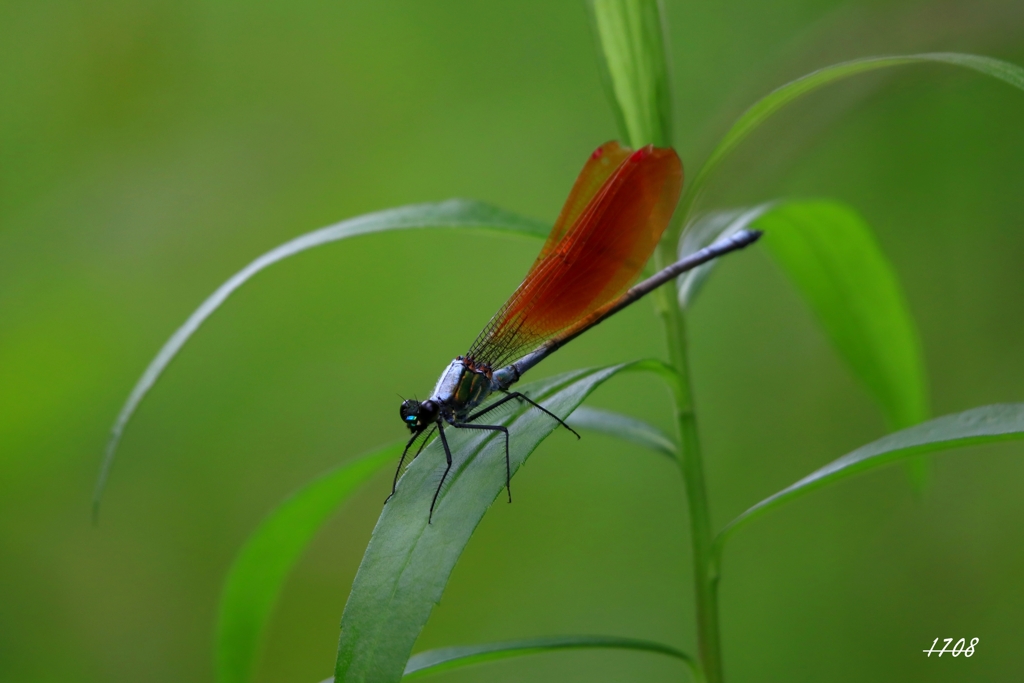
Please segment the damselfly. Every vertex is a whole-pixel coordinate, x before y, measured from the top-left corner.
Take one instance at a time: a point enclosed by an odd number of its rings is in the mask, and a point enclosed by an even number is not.
[[[745,247],[758,239],[761,232],[744,230],[691,254],[629,289],[652,254],[670,220],[680,195],[683,179],[681,162],[673,149],[647,146],[635,151],[610,141],[597,149],[586,162],[542,250],[519,287],[484,328],[465,356],[459,356],[446,367],[427,401],[405,400],[400,407],[401,419],[412,433],[395,473],[392,496],[407,454],[420,437],[424,436],[415,458],[437,430],[448,462],[431,503],[428,522],[453,462],[444,427],[501,432],[504,438],[508,497],[511,503],[508,427],[474,422],[512,399],[525,402],[545,413],[578,436],[564,421],[522,393],[508,391],[523,374],[563,345],[677,276],[721,255]],[[484,401],[494,392],[504,395],[481,409]]]

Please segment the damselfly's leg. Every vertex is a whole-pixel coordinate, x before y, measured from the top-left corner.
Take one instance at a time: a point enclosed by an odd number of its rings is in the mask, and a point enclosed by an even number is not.
[[[470,415],[466,418],[466,422],[471,421],[489,412],[515,398],[516,397],[512,394],[505,392],[507,395],[496,401],[485,408],[477,412]]]
[[[428,518],[428,524],[432,523],[432,514],[445,479],[452,466],[452,456],[445,434],[441,419],[438,419],[437,424],[439,435],[443,445],[447,462],[447,466],[444,472],[436,490],[432,501]]]
[[[516,398],[525,401],[546,414],[558,422],[562,426],[574,434],[579,440],[581,435],[560,418],[556,415],[531,399],[526,395],[519,392],[512,392],[507,394],[509,398]]]
[[[400,475],[405,458],[410,448],[416,440],[425,431],[420,431],[413,435],[413,436],[407,444],[404,450],[394,476],[392,492],[385,501],[385,505],[395,493],[397,485],[397,481]],[[435,428],[433,427],[426,432],[426,436],[418,449],[412,459],[414,460],[422,451],[428,442]]]
[[[509,432],[506,427],[497,425],[479,425],[456,422],[452,422],[453,426],[460,428],[493,431],[499,431],[504,433],[505,443],[506,477],[506,485],[509,503],[512,502],[510,490],[510,466],[509,443]]]
[[[396,470],[394,477],[392,491],[386,499],[384,503],[385,505],[396,492],[397,482],[406,456],[410,448],[423,432],[421,431],[415,433],[407,443],[406,447],[404,449]]]
[[[417,450],[416,454],[412,458],[414,461],[419,455],[427,444],[428,444],[430,439],[436,428],[436,426],[430,429],[427,433],[426,437]]]
[[[505,391],[505,396],[497,400],[481,411],[474,413],[465,420],[471,422],[482,415],[484,415],[515,398],[525,401],[537,409],[548,415],[559,424],[580,438],[580,433],[567,425],[563,420],[536,401],[525,394],[517,391]]]
[[[507,395],[483,409],[467,417],[467,421],[471,421],[481,416],[507,402],[514,399],[522,400],[530,404],[551,417],[564,427],[573,433],[579,440],[580,435],[560,418],[548,410],[525,395],[519,392],[506,392]]]

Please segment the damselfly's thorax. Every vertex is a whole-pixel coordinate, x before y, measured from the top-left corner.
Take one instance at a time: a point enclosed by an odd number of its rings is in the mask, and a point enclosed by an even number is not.
[[[406,400],[401,405],[400,414],[404,424],[414,433],[422,430],[441,419],[449,423],[465,418],[471,410],[480,405],[494,390],[492,369],[486,364],[476,362],[470,357],[459,356],[449,364],[439,378],[429,400],[424,401]]]

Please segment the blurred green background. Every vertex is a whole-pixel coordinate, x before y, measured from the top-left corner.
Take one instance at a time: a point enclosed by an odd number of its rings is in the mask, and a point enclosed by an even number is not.
[[[299,484],[373,446],[401,438],[396,395],[424,394],[452,355],[462,352],[527,269],[538,242],[442,231],[360,238],[304,254],[257,277],[210,320],[152,393],[126,434],[97,529],[90,525],[89,498],[109,426],[133,383],[163,342],[208,293],[254,257],[291,237],[353,215],[403,204],[463,195],[551,221],[589,151],[615,134],[583,2],[43,2],[0,3],[0,681],[211,681],[213,619],[221,583],[235,551],[265,513]],[[944,681],[1021,679],[1024,674],[1024,446],[1012,443],[938,455],[927,494],[915,498],[903,469],[890,468],[821,491],[749,526],[726,549],[721,596],[726,674],[731,681]],[[742,147],[713,185],[712,205],[745,205],[784,195],[842,199],[862,211],[898,270],[922,333],[936,415],[1024,397],[1024,93],[971,72],[920,65],[835,85],[790,107]],[[662,458],[601,436],[554,434],[516,479],[516,504],[494,506],[469,546],[416,649],[535,635],[583,632],[637,636],[695,649],[685,508],[675,468]],[[693,360],[714,522],[719,527],[751,504],[884,431],[881,415],[838,360],[803,304],[763,253],[756,249],[727,259],[705,290],[691,317]],[[829,62],[875,53],[948,50],[983,53],[1024,65],[1024,6],[1019,0],[940,2],[667,2],[679,151],[691,172],[744,107],[776,85]],[[270,630],[259,680],[314,683],[331,673],[344,600],[389,484],[390,472],[373,481],[320,535],[289,580]],[[684,675],[678,663],[642,654],[582,652],[541,656],[436,676],[435,681],[676,681]],[[536,370],[541,374],[665,353],[662,331],[646,302],[586,335]],[[600,391],[592,402],[669,425],[666,392],[649,378],[622,378]],[[934,637],[981,638],[971,660],[923,656]]]

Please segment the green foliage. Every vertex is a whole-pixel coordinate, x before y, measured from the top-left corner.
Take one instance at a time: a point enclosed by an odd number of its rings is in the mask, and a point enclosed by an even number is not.
[[[606,89],[621,130],[630,146],[637,148],[647,144],[670,147],[672,139],[671,95],[669,86],[661,5],[657,0],[590,0],[588,4],[600,48],[599,52]]]
[[[244,683],[251,681],[259,658],[261,641],[286,577],[305,548],[328,518],[347,500],[356,489],[381,469],[398,461],[404,444],[395,444],[361,456],[314,480],[277,506],[245,542],[230,570],[221,596],[216,640],[217,676],[218,683]],[[649,650],[682,658],[692,664],[686,655],[666,646],[645,641],[597,636],[575,636],[443,649],[413,656],[404,674],[426,673],[483,661],[559,649],[600,647]],[[597,431],[675,458],[677,448],[672,440],[658,429],[642,421],[613,412],[580,406],[566,420],[572,427]]]
[[[498,435],[467,430],[447,430],[454,462],[437,502],[432,523],[428,523],[428,514],[445,456],[437,439],[410,465],[398,483],[397,492],[383,510],[354,581],[342,619],[342,630],[335,674],[336,680],[357,683],[380,683],[400,680],[413,646],[433,608],[440,599],[453,567],[489,506],[500,496],[505,483],[504,440]],[[641,370],[664,373],[664,367],[654,360],[597,369],[574,371],[524,386],[521,390],[559,417],[568,416],[595,388],[620,372]],[[558,424],[539,410],[520,410],[501,421],[510,428],[511,471],[515,473],[540,442],[556,428]]]
[[[736,3],[637,2],[337,3],[78,2],[10,3],[0,24],[4,102],[0,132],[0,681],[102,683],[237,680],[311,683],[331,671],[345,598],[390,484],[395,458],[342,503],[362,453],[407,435],[395,416],[396,392],[422,394],[519,281],[587,152],[609,138],[674,145],[686,168],[686,199],[650,268],[666,265],[707,227],[713,236],[806,197],[838,199],[837,209],[867,220],[907,293],[928,361],[922,395],[944,414],[994,402],[1020,401],[1024,232],[1024,105],[1018,68],[970,55],[915,62],[898,57],[831,67],[821,60],[968,48],[1024,65],[1022,0]],[[715,596],[703,586],[695,518],[705,497],[731,516],[705,515],[717,526],[831,461],[889,433],[874,405],[909,405],[913,387],[891,371],[899,339],[878,348],[879,319],[852,337],[882,391],[870,390],[802,292],[776,276],[771,229],[756,254],[730,258],[704,296],[698,271],[681,281],[681,309],[668,288],[563,350],[524,380],[654,355],[679,368],[668,404],[647,378],[610,382],[566,419],[584,435],[580,443],[559,428],[514,481],[516,500],[479,525],[414,650],[406,671],[450,645],[588,632],[649,638],[715,664],[714,635]],[[1024,604],[1019,575],[1024,442],[1014,441],[933,454],[908,451],[889,464],[815,493],[729,534],[765,534],[724,559],[721,614],[725,680],[931,681],[1022,679],[1014,645]],[[323,225],[370,226],[369,212],[455,196],[475,197],[541,220],[525,231],[415,230],[346,238],[271,266],[272,257],[319,243],[311,236],[276,250],[215,293],[220,283],[272,248]],[[577,651],[443,672],[431,680],[686,681],[678,660],[632,652]],[[143,369],[183,322],[129,399],[108,452],[117,454],[102,524],[89,528],[86,508],[109,428]],[[978,630],[983,644],[972,660],[922,657],[915,642],[941,623]],[[927,499],[908,499],[898,481],[906,464],[927,461],[936,471]],[[843,367],[816,374],[820,341],[828,339]],[[820,277],[838,324],[857,317]],[[455,202],[435,217],[456,225],[477,209]],[[740,115],[763,96],[704,170],[700,166]],[[698,465],[678,481],[662,455]],[[1003,80],[954,64],[971,59]],[[599,403],[628,410],[630,417],[587,408]],[[829,383],[844,368],[857,386]],[[702,477],[699,431],[710,458]]]
[[[787,104],[810,92],[825,86],[865,72],[918,63],[943,63],[972,69],[1003,81],[1024,90],[1024,68],[993,58],[975,55],[954,53],[925,53],[915,55],[872,57],[854,60],[822,68],[779,87],[751,106],[733,125],[720,141],[687,189],[683,202],[683,218],[685,218],[700,196],[709,178],[727,155],[731,152],[764,121]]]
[[[678,446],[672,438],[657,428],[641,420],[620,414],[581,405],[566,420],[571,427],[585,429],[613,436],[660,453],[674,459],[678,457]]]
[[[199,328],[237,289],[267,267],[304,251],[348,238],[388,231],[428,228],[475,228],[502,233],[510,233],[544,238],[549,226],[476,201],[453,199],[441,203],[413,205],[386,210],[349,219],[297,237],[260,256],[230,278],[209,296],[170,337],[137,381],[113,425],[93,497],[94,518],[98,511],[99,503],[123,432],[142,401],[164,371]]]
[[[851,208],[836,201],[788,201],[760,205],[749,209],[712,212],[698,219],[685,233],[680,245],[680,257],[753,225],[765,231],[764,245],[813,311],[836,350],[880,406],[890,429],[900,429],[920,422],[928,417],[927,381],[918,333],[895,273],[864,220]],[[683,308],[689,305],[715,265],[713,261],[679,278],[679,302]],[[923,486],[927,472],[927,460],[917,459],[911,462],[911,475],[918,489]]]
[[[1007,440],[1024,438],[1024,404],[1005,404],[980,407],[956,414],[940,417],[886,436],[859,448],[808,475],[790,486],[757,503],[727,525],[720,533],[715,541],[716,557],[720,556],[725,541],[739,528],[760,515],[830,483],[913,456],[955,448]]]
[[[711,263],[679,279],[679,306],[663,309],[672,367],[652,360],[567,373],[522,388],[556,414],[567,419],[596,387],[622,371],[643,370],[660,374],[673,390],[679,433],[678,440],[635,418],[589,409],[576,410],[572,424],[610,434],[677,459],[686,484],[694,552],[699,656],[696,662],[670,646],[605,636],[568,636],[434,650],[409,658],[412,648],[476,527],[504,485],[504,439],[491,433],[452,429],[447,432],[455,461],[430,524],[427,516],[444,459],[437,439],[408,467],[374,530],[344,611],[335,677],[339,682],[386,683],[408,676],[505,657],[570,648],[628,648],[668,654],[691,664],[698,679],[720,683],[722,667],[718,638],[716,589],[723,543],[735,530],[758,515],[828,483],[892,462],[947,448],[1020,437],[1024,432],[1024,406],[990,406],[912,426],[928,417],[927,384],[916,329],[894,273],[862,218],[850,208],[833,202],[780,201],[741,211],[712,213],[690,220],[709,179],[729,154],[768,117],[806,93],[857,74],[900,65],[931,62],[967,67],[1024,89],[1024,69],[992,58],[946,53],[862,59],[826,67],[776,89],[747,110],[721,140],[689,186],[661,249],[671,249],[678,227],[689,226],[677,248],[683,256],[750,224],[765,230],[768,250],[804,297],[841,356],[879,404],[892,428],[905,428],[854,451],[750,508],[710,542],[710,525],[689,375],[683,310],[691,304],[711,270]],[[361,483],[398,454],[394,445],[365,456],[314,482],[277,508],[247,542],[230,573],[222,601],[218,634],[218,676],[221,683],[244,683],[252,679],[260,638],[287,573],[326,517]],[[671,144],[672,115],[662,9],[656,0],[591,0],[590,7],[606,85],[622,133],[631,146]],[[350,237],[391,230],[430,227],[465,227],[543,238],[547,226],[476,202],[456,201],[405,207],[363,216],[299,237],[261,256],[215,291],[170,338],[135,386],[115,424],[96,491],[97,503],[121,435],[142,399],[195,331],[235,290],[267,266],[311,248]],[[511,431],[511,466],[514,473],[557,424],[540,411],[519,409],[502,418]]]
[[[756,225],[765,231],[765,243],[769,251],[809,304],[837,350],[878,403],[891,429],[900,429],[920,422],[928,417],[927,379],[918,334],[896,276],[864,220],[853,210],[841,203],[819,202],[786,202],[774,207],[755,220]],[[917,459],[911,462],[911,477],[919,490],[924,486],[927,475],[927,460]]]
[[[252,679],[267,621],[287,576],[302,552],[328,517],[364,483],[383,467],[397,460],[403,444],[396,444],[359,457],[312,482],[278,506],[253,533],[239,552],[230,570],[221,596],[216,641],[217,679],[218,683],[246,683]]]
[[[403,675],[403,681],[426,675],[499,660],[568,650],[591,649],[614,650],[630,650],[665,655],[681,660],[687,667],[691,675],[695,676],[694,661],[690,656],[672,647],[651,641],[616,637],[579,635],[546,637],[482,644],[441,648],[422,652],[410,657]],[[321,682],[328,683],[334,681],[333,677]]]
[[[635,639],[585,635],[536,638],[505,642],[443,648],[422,652],[410,658],[404,673],[405,679],[481,663],[514,657],[576,649],[616,649],[640,651],[666,655],[683,661],[693,676],[694,663],[691,657],[676,649],[659,643]]]
[[[832,201],[785,201],[742,210],[715,212],[702,218],[684,236],[679,254],[683,256],[751,225],[765,231],[763,243],[815,314],[822,327],[845,362],[878,403],[891,427],[897,429],[913,425],[927,418],[927,383],[917,330],[897,278],[866,222],[848,206]],[[714,266],[714,261],[679,278],[680,305],[689,306]]]
[[[823,328],[844,359],[878,402],[890,426],[897,429],[915,424],[927,418],[927,384],[917,331],[895,274],[864,220],[848,206],[832,202],[787,202],[777,205],[756,219],[755,225],[765,231],[765,246],[811,307]]]
[[[456,461],[439,498],[434,524],[426,522],[442,452],[436,440],[412,463],[399,483],[399,492],[385,508],[359,570],[343,618],[335,680],[367,682],[397,681],[405,674],[452,668],[486,660],[565,647],[621,647],[607,637],[569,637],[443,649],[409,658],[412,647],[444,589],[450,572],[487,508],[501,493],[503,440],[490,434],[451,430],[449,440]],[[711,213],[693,224],[679,244],[681,257],[752,224],[766,231],[769,251],[805,298],[842,357],[880,405],[889,423],[899,429],[927,417],[927,386],[916,330],[894,273],[859,214],[839,203],[788,201],[737,211]],[[669,140],[669,104],[659,8],[655,2],[597,2],[591,7],[605,62],[606,80],[621,125],[633,146]],[[1016,437],[1020,412],[988,408],[934,421],[899,432],[851,453],[752,508],[726,528],[706,552],[712,586],[718,579],[718,564],[725,538],[750,518],[826,483],[904,457],[981,441]],[[788,102],[813,89],[860,72],[919,61],[942,61],[972,68],[1021,86],[1024,80],[1018,68],[993,60],[966,55],[921,55],[909,57],[862,60],[821,70],[778,89],[749,110],[726,136],[690,187],[681,214],[685,219],[713,168],[754,128]],[[251,670],[258,638],[288,567],[301,549],[304,542],[293,544],[271,578],[263,579],[248,597],[257,607],[246,614],[244,592],[226,593],[225,604],[235,604],[240,636],[222,639],[222,671],[238,672],[224,681],[244,681]],[[527,389],[557,415],[567,417],[597,385],[625,368],[660,371],[677,387],[674,372],[651,361],[597,371],[579,371],[532,384]],[[572,418],[573,424],[602,431],[676,458],[680,450],[674,440],[638,419],[583,408]],[[511,432],[512,471],[516,470],[556,425],[539,411],[525,411],[504,420]],[[683,309],[693,301],[713,263],[679,278],[679,301]],[[714,592],[698,589],[698,601],[705,601],[701,633],[717,639]],[[323,496],[315,514],[307,514],[303,533],[307,541],[332,506]],[[244,553],[251,558],[270,551],[274,544],[261,529]],[[702,674],[718,681],[717,648],[702,651]],[[538,225],[503,214],[502,228],[539,235]],[[272,516],[263,529],[276,527],[288,504]],[[640,649],[673,650],[657,644]],[[292,500],[306,500],[307,490]],[[237,566],[256,566],[251,559]]]

